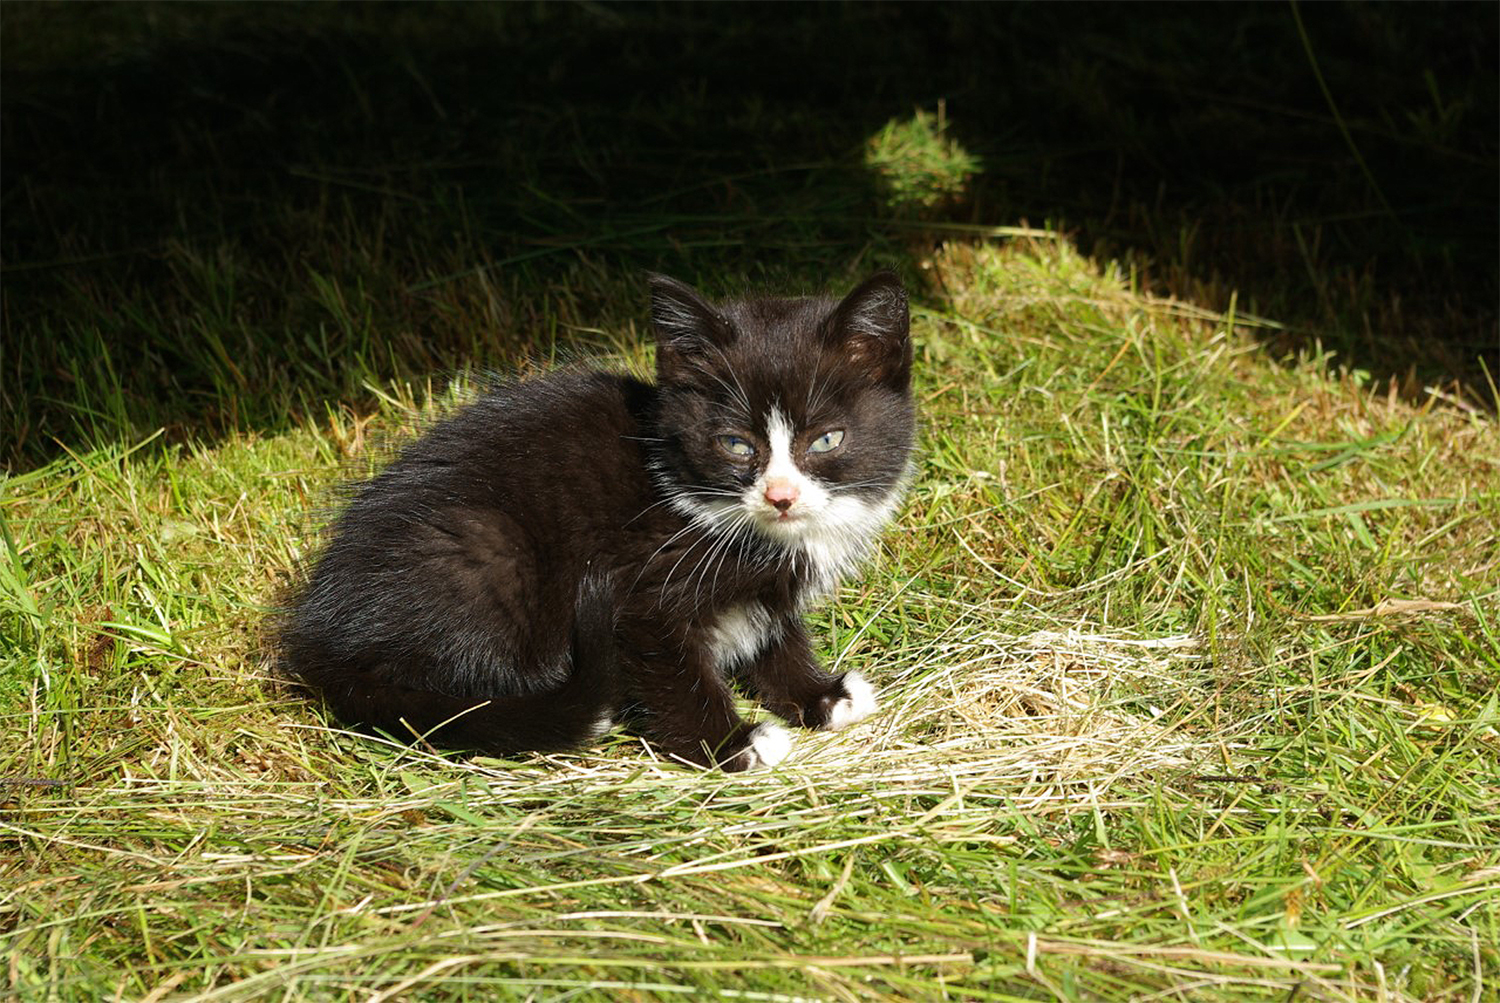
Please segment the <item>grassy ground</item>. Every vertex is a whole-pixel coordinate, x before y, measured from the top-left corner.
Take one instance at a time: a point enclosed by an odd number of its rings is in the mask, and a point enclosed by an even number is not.
[[[1323,232],[1391,241],[1378,259],[1426,268],[1394,303],[1369,265],[1303,244],[1302,280],[1256,286],[1143,238],[1128,255],[1081,254],[1072,233],[1016,224],[1003,141],[961,86],[914,116],[903,82],[933,65],[865,9],[804,8],[774,29],[801,39],[741,90],[659,69],[664,48],[696,67],[730,64],[771,36],[754,10],[721,36],[693,8],[466,8],[439,24],[417,8],[313,7],[276,19],[246,8],[91,8],[92,36],[34,30],[64,8],[6,6],[6,261],[0,559],[0,993],[27,1000],[1076,999],[1485,1000],[1500,982],[1500,397],[1484,377],[1494,302],[1414,228]],[[840,288],[880,263],[911,279],[924,421],[920,480],[872,568],[811,618],[823,655],[878,682],[885,710],[847,734],[804,738],[778,771],[736,778],[669,767],[626,734],[574,756],[459,760],[349,736],[269,673],[259,636],[269,604],[312,547],[336,486],[470,385],[463,366],[542,369],[581,355],[644,368],[642,268],[663,268],[715,290]],[[783,57],[807,65],[806,88],[827,97],[853,72],[810,32],[843,18],[851,61],[891,51],[909,61],[890,94],[848,92],[838,114],[770,84]],[[1314,223],[1290,209],[1264,223],[1276,239],[1235,259],[1262,282]],[[1034,21],[962,23],[950,37],[1035,40]],[[592,59],[660,86],[627,88],[577,72]],[[1439,347],[1385,373],[1367,360],[1414,349],[1413,328]],[[1126,63],[1152,33],[1143,26],[1109,50]],[[1229,204],[1252,208],[1271,181],[1252,177]],[[560,102],[495,90],[535,78]],[[1448,70],[1433,63],[1434,92],[1459,105]],[[483,34],[515,64],[474,59]]]

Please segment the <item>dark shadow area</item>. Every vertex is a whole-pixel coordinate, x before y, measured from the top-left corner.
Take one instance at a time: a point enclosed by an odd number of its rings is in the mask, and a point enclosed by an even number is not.
[[[1142,5],[70,4],[8,2],[1,10],[0,170],[3,180],[3,317],[0,321],[0,461],[15,470],[57,455],[57,441],[89,443],[167,428],[169,438],[286,427],[292,416],[359,393],[359,381],[549,351],[601,317],[641,317],[640,271],[663,270],[720,292],[753,284],[800,291],[838,285],[877,263],[905,265],[942,231],[903,220],[864,164],[868,141],[889,121],[941,108],[951,136],[983,163],[965,197],[941,208],[943,218],[964,223],[1061,225],[1095,256],[1130,256],[1154,288],[1221,309],[1237,291],[1239,308],[1285,322],[1268,347],[1279,354],[1322,348],[1413,395],[1434,384],[1477,406],[1493,406],[1483,366],[1496,373],[1500,201],[1497,197],[1497,6],[1493,4]]]

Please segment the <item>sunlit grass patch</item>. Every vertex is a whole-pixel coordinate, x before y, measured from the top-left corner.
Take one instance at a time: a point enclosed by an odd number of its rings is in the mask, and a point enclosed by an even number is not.
[[[348,734],[272,673],[259,637],[279,592],[311,551],[340,479],[378,467],[391,446],[475,393],[485,374],[363,382],[354,398],[303,412],[287,431],[166,445],[156,435],[78,450],[3,482],[0,677],[5,680],[0,976],[21,999],[491,998],[557,991],[578,998],[872,999],[1173,998],[1471,999],[1488,988],[1500,934],[1500,806],[1497,432],[1492,418],[1446,407],[1416,408],[1312,360],[1273,365],[1245,334],[1258,321],[1150,297],[1060,240],[951,243],[934,254],[914,297],[924,429],[918,482],[871,568],[809,619],[823,657],[880,687],[883,711],[839,735],[798,735],[792,757],[770,774],[727,776],[677,768],[626,733],[574,754],[500,760],[451,756]],[[644,366],[640,309],[626,281],[579,269],[578,301],[514,307],[580,331],[610,365]],[[540,338],[523,374],[570,362]]]
[[[982,168],[980,161],[949,134],[944,107],[940,106],[936,113],[917,109],[909,119],[893,119],[867,140],[863,161],[882,189],[888,206],[898,214],[913,215],[953,206],[965,196],[969,182]]]

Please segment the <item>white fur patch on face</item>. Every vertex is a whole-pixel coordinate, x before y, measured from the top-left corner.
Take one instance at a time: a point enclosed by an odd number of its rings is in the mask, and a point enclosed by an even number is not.
[[[799,537],[809,523],[819,516],[831,500],[829,491],[803,473],[796,463],[792,445],[796,430],[779,407],[772,406],[766,417],[766,433],[771,455],[762,473],[742,495],[743,504],[760,526],[774,537],[789,542]],[[797,499],[784,511],[779,510],[765,498],[768,488],[771,484],[788,485],[797,492]]]
[[[765,480],[773,478],[789,479],[795,483],[808,481],[794,463],[791,452],[791,445],[795,432],[791,424],[779,407],[772,407],[767,416],[766,424],[768,441],[771,449],[771,457],[761,481],[762,487]]]
[[[674,510],[707,530],[736,532],[747,527],[805,560],[805,578],[798,599],[804,606],[829,593],[841,579],[854,571],[867,555],[875,538],[899,506],[910,471],[886,493],[874,497],[838,491],[837,486],[826,486],[802,472],[793,453],[795,429],[780,407],[772,407],[765,419],[770,458],[760,476],[736,498],[705,498],[672,486],[661,466],[652,471]],[[797,498],[783,513],[765,498],[768,481],[775,480],[796,487]]]
[[[900,502],[901,492],[897,491],[870,501],[854,495],[843,495],[834,497],[819,520],[809,527],[800,542],[811,571],[811,582],[802,597],[805,603],[831,591],[841,579],[853,572],[867,555],[879,531],[890,519]]]
[[[827,730],[836,731],[869,716],[878,708],[873,687],[858,671],[849,671],[843,678],[843,684],[846,696],[835,703],[830,712],[826,726]]]
[[[785,759],[791,748],[791,736],[786,730],[767,721],[756,726],[751,735],[749,744],[739,755],[748,759],[745,769],[749,771],[767,769],[775,766]]]
[[[758,603],[748,603],[729,609],[720,614],[709,631],[709,644],[714,664],[722,670],[729,670],[753,658],[775,639],[779,631],[768,610]]]
[[[741,495],[740,506],[751,518],[751,524],[769,538],[802,552],[808,560],[810,575],[809,588],[802,594],[806,602],[828,592],[863,560],[874,538],[900,502],[900,489],[872,500],[855,494],[839,494],[805,474],[799,467],[793,449],[796,430],[783,411],[774,405],[766,415],[766,433],[771,455],[763,472]],[[767,485],[772,483],[793,485],[797,493],[797,499],[783,512],[765,499]]]

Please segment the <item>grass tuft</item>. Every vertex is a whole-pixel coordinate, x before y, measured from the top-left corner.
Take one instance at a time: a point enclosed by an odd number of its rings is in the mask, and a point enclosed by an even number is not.
[[[945,209],[951,210],[967,193],[970,182],[983,169],[979,159],[967,151],[949,134],[945,108],[940,104],[935,114],[919,109],[910,119],[890,121],[867,141],[864,161],[884,193],[887,204],[897,215],[932,215]]]

